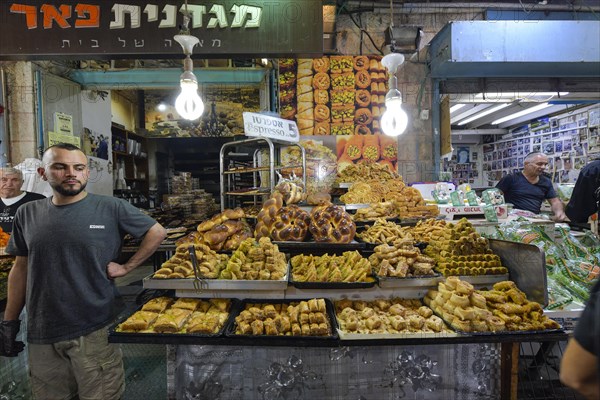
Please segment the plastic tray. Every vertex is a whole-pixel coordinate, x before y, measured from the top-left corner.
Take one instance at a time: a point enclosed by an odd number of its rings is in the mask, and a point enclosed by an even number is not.
[[[139,307],[131,314],[119,317],[116,323],[109,328],[109,334],[108,341],[112,343],[135,343],[158,344],[194,344],[200,338],[209,338],[222,336],[226,328],[234,317],[238,312],[240,305],[240,301],[235,299],[228,299],[231,301],[229,309],[229,313],[228,317],[218,332],[213,334],[195,333],[150,333],[128,332],[117,332],[116,328],[134,313],[141,310],[143,305]]]
[[[204,279],[201,288],[203,290],[285,290],[288,285],[288,277],[290,273],[290,266],[288,261],[287,266],[287,272],[283,279],[279,280],[237,280],[215,279]],[[143,279],[143,287],[146,289],[164,289],[187,290],[195,289],[194,282],[194,278],[157,279],[152,278],[152,274]]]
[[[225,337],[264,338],[269,338],[270,341],[274,341],[294,344],[295,341],[300,340],[307,340],[311,341],[322,340],[338,339],[337,328],[337,322],[334,311],[333,305],[330,300],[324,298],[326,305],[326,313],[331,329],[331,335],[323,336],[306,336],[302,335],[298,336],[270,335],[241,335],[235,333],[236,327],[235,317],[244,310],[247,303],[280,304],[298,303],[301,301],[307,301],[310,299],[278,300],[246,299],[244,298],[236,309],[235,315],[230,316],[226,325],[225,332]]]

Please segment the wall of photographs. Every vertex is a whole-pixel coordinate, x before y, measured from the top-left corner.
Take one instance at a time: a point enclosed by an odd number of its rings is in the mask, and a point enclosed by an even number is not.
[[[554,183],[575,183],[580,170],[589,160],[600,156],[600,138],[598,133],[600,126],[600,105],[594,105],[553,117],[547,117],[541,118],[529,124],[512,130],[509,137],[501,140],[496,140],[492,137],[488,136],[482,145],[484,186],[493,186],[505,175],[522,169],[524,158],[529,152],[540,151],[549,156],[549,172]]]
[[[442,166],[443,175],[442,180],[453,182],[457,186],[464,183],[470,184],[473,187],[483,187],[483,177],[480,172],[482,168],[481,153],[481,146],[461,143],[453,143],[453,152],[450,159],[444,159]]]

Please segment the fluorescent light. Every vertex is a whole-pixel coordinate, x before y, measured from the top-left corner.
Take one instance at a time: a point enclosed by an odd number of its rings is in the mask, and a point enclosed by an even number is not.
[[[514,99],[531,97],[540,96],[553,96],[555,95],[564,96],[570,93],[568,92],[543,92],[527,91],[522,92],[493,92],[479,93],[474,96],[477,98],[486,98],[486,100],[490,99],[507,98],[514,98]]]
[[[497,106],[489,108],[480,113],[474,115],[458,123],[459,126],[464,125],[475,120],[495,112],[508,106],[511,103],[504,103]]]
[[[456,104],[449,108],[450,113],[452,113],[466,106],[466,104]]]
[[[535,112],[541,110],[545,108],[550,107],[550,103],[543,103],[509,115],[496,120],[492,122],[492,125],[496,125],[507,121],[516,118]]]

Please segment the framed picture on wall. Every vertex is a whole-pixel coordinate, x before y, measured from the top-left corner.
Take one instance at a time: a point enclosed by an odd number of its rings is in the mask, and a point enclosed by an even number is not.
[[[467,146],[459,146],[457,149],[457,163],[460,164],[465,164],[470,162],[470,148]]]
[[[600,125],[600,107],[599,109],[595,109],[588,111],[588,127],[592,127]]]
[[[559,141],[554,142],[554,150],[557,154],[558,153],[563,151],[563,142],[559,140]]]

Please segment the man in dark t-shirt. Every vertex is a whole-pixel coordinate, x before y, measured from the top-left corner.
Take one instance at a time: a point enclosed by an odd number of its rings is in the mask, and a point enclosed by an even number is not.
[[[513,204],[515,208],[529,211],[536,214],[540,214],[542,202],[548,200],[554,215],[553,219],[556,221],[562,221],[566,220],[566,216],[564,212],[564,207],[553,188],[551,180],[543,174],[548,165],[548,159],[546,155],[538,152],[534,152],[527,155],[524,160],[524,166],[523,171],[507,175],[500,180],[496,186],[498,189],[502,190],[506,202]]]
[[[588,399],[596,399],[600,398],[600,380],[598,363],[600,350],[600,282],[597,282],[591,292],[590,297],[583,312],[580,317],[574,332],[574,337],[569,342],[561,361],[560,372],[560,380],[566,385],[575,389],[582,394]]]
[[[22,205],[28,202],[45,198],[44,196],[36,193],[26,192],[21,190],[23,183],[23,177],[22,173],[19,169],[6,167],[0,169],[0,226],[4,232],[11,233],[15,214],[18,208]]]
[[[574,188],[569,202],[565,210],[567,215],[572,222],[586,223],[591,215],[597,212],[598,208],[597,202],[600,194],[598,192],[600,188],[600,160],[589,162],[580,172]]]

